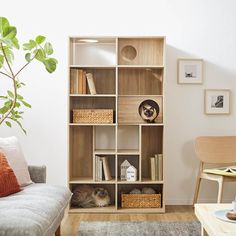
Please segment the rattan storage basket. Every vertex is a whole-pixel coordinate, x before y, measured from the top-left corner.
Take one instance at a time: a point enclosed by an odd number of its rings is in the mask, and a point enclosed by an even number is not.
[[[113,123],[113,110],[111,109],[74,109],[73,112],[73,123]]]
[[[124,208],[161,208],[161,194],[121,194],[121,207]]]

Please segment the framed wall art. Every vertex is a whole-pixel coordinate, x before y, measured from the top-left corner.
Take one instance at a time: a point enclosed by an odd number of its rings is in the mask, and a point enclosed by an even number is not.
[[[205,92],[205,96],[204,100],[205,100],[204,104],[205,108],[205,114],[230,114],[230,90],[226,89],[206,89]]]
[[[178,59],[178,83],[181,84],[202,84],[203,82],[203,60],[201,59]]]

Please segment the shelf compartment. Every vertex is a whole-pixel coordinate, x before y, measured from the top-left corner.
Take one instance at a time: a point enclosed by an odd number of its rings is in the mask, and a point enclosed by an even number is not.
[[[70,41],[70,64],[73,65],[99,65],[103,66],[110,65],[115,65],[116,63],[116,39],[114,38],[91,38],[98,41],[93,43],[85,42],[81,42],[86,38],[71,38]]]
[[[115,126],[98,126],[94,127],[94,152],[95,152],[98,154],[100,151],[102,155],[108,152],[114,152],[116,148],[116,133]]]
[[[95,183],[99,182],[102,183],[110,182],[114,182],[116,178],[116,159],[115,155],[110,155],[106,154],[102,153],[104,154],[94,155],[94,159],[93,166],[94,166],[93,173],[94,177],[93,178]],[[104,169],[102,165],[102,168],[103,172],[102,176],[102,180],[100,181],[96,181],[95,178],[95,170],[96,166],[95,161],[96,156],[103,157],[107,157],[109,167],[112,179],[110,180],[105,180],[104,173]]]
[[[119,106],[118,113],[118,124],[128,124],[132,123],[137,124],[148,124],[140,117],[139,112],[139,106],[143,101],[148,99],[153,100],[159,105],[160,110],[158,115],[156,119],[155,118],[155,123],[163,123],[163,97],[161,96],[149,96],[151,97],[143,96],[119,96],[118,99],[118,108]]]
[[[121,178],[121,164],[126,160],[133,166],[137,169],[137,181],[134,181],[136,182],[140,180],[140,175],[139,177],[140,169],[140,159],[139,155],[131,155],[133,156],[127,155],[118,155],[117,158],[117,177],[119,182],[126,183],[134,183],[135,182],[128,181],[122,181]]]
[[[113,121],[115,124],[115,118],[116,102],[116,98],[114,97],[70,97],[70,103],[71,117],[70,119],[73,124],[73,115],[72,113],[73,109],[112,109],[113,111]]]
[[[96,90],[97,95],[112,95],[114,96],[116,92],[116,69],[114,68],[97,68],[87,67],[79,68],[75,67],[77,68],[71,68],[70,71],[71,75],[77,74],[75,73],[72,74],[72,71],[81,70],[85,73],[91,73],[93,76],[94,83]],[[91,95],[90,92],[87,80],[85,80],[86,82],[86,94],[77,94],[83,96],[87,95],[94,96],[96,95]]]
[[[158,37],[160,38],[119,38],[118,41],[118,64],[121,65],[163,65],[164,63],[164,48],[165,38],[163,37],[164,38]]]
[[[144,183],[146,184],[139,182],[141,183],[131,184],[125,184],[127,183],[118,184],[117,188],[118,192],[118,209],[121,210],[134,210],[131,208],[121,208],[121,193],[127,193],[127,195],[131,191],[136,188],[142,190],[142,188],[147,187],[153,188],[156,192],[161,194],[161,199],[164,199],[163,198],[163,184],[157,184],[151,183],[153,184]],[[161,205],[161,208],[133,208],[136,209],[140,209],[138,210],[147,209],[161,209],[162,207]],[[161,200],[162,204],[164,202]]]
[[[118,81],[119,95],[162,95],[162,89],[163,73],[163,69],[137,68],[119,68],[118,73]]]
[[[127,154],[131,153],[136,154],[138,150],[139,153],[139,126],[129,125],[119,125],[118,128],[118,136],[117,134],[118,140],[117,145],[118,153],[127,153]]]
[[[70,142],[69,150],[70,160],[69,164],[70,174],[69,178],[72,180],[74,179],[81,180],[88,179],[93,179],[93,152],[92,154],[93,146],[93,128],[90,126],[73,126],[71,127],[70,128],[70,134],[69,136],[70,140],[69,144]]]
[[[141,160],[141,164],[142,168],[141,172],[141,176],[142,182],[144,179],[144,181],[148,179],[151,181],[150,161],[150,157],[154,157],[155,154],[159,154],[163,153],[163,127],[161,126],[154,126],[150,127],[148,126],[144,126],[141,128],[142,136],[142,141]]]
[[[111,200],[111,204],[110,205],[106,207],[102,207],[86,208],[80,208],[74,207],[72,208],[70,204],[71,211],[73,208],[73,211],[76,212],[100,212],[98,211],[103,212],[101,209],[102,209],[105,211],[107,209],[115,209],[116,196],[115,192],[116,186],[115,184],[110,184],[109,181],[100,182],[95,184],[96,183],[86,183],[86,185],[89,185],[93,187],[94,188],[103,188],[107,190],[109,194]],[[70,189],[72,192],[78,187],[83,185],[85,184],[70,184]]]

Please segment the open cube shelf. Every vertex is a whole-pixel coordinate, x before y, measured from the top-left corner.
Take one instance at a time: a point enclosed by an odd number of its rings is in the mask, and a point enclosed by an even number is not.
[[[165,75],[165,37],[159,37],[77,37],[72,37],[69,41],[70,46],[69,65],[69,151],[69,186],[72,192],[83,185],[89,185],[95,188],[99,187],[108,190],[111,200],[111,205],[104,207],[82,208],[70,206],[69,213],[165,213],[164,195],[164,179],[153,179],[151,175],[153,168],[150,161],[152,157],[159,154],[164,155],[163,145],[164,133],[164,101],[165,91],[164,87]],[[121,199],[122,192],[127,194],[135,188],[142,189],[146,187],[154,189],[156,193],[161,195],[159,207],[122,208]],[[73,110],[88,109],[93,112],[97,109],[109,109],[113,111],[113,123],[108,123],[100,121],[94,124],[89,121],[73,123]],[[159,105],[159,113],[154,122],[148,123],[142,119],[139,113],[139,105],[146,100],[153,100]],[[137,181],[128,181],[121,178],[121,165],[126,159],[137,171]],[[90,91],[88,73],[92,75],[93,86],[97,89],[95,93]],[[105,165],[110,171],[110,179],[106,180],[104,171]],[[163,162],[159,166],[163,172]]]

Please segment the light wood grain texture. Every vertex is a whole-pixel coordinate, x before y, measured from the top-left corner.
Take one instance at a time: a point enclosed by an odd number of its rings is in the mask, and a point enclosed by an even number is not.
[[[151,176],[150,175],[150,157],[154,157],[155,154],[159,154],[163,153],[163,138],[162,140],[163,132],[163,127],[159,126],[150,127],[148,126],[144,126],[146,127],[142,127],[142,137],[141,164],[142,178],[146,178],[150,180]]]
[[[149,99],[153,100],[159,105],[160,109],[160,110],[159,114],[155,120],[155,122],[160,123],[162,123],[163,119],[162,118],[163,114],[162,109],[162,96],[149,96],[149,98],[148,98],[144,96],[139,96],[129,97],[121,96],[123,97],[118,97],[118,123],[121,124],[132,124],[130,123],[136,124],[134,123],[139,124],[146,123],[140,116],[138,111],[139,109],[139,105],[145,100]]]
[[[85,126],[81,127],[77,126],[75,127],[71,127],[70,130],[70,166],[69,168],[70,178],[88,177],[92,178],[92,159],[92,143],[93,143],[92,139],[93,135],[91,126]]]
[[[62,225],[62,236],[74,236],[77,234],[79,227],[81,221],[173,221],[195,221],[196,219],[195,215],[191,206],[167,206],[166,209],[166,213],[164,214],[137,214],[138,210],[136,208],[136,211],[131,214],[101,214],[103,213],[95,214],[82,214],[84,213],[78,214],[74,214],[66,215],[63,220]],[[114,210],[112,207],[111,211]]]
[[[118,61],[120,65],[163,65],[163,54],[164,38],[156,38],[158,39],[152,38],[143,38],[137,39],[121,38],[123,39],[118,39],[118,49],[119,57]],[[123,49],[127,46],[132,46],[136,51],[136,57],[132,50],[126,50],[125,53]],[[134,56],[133,60],[128,60],[125,58],[131,58]]]
[[[202,235],[216,236],[231,236],[235,235],[236,229],[236,224],[232,223],[229,223],[218,219],[214,216],[214,212],[218,210],[224,210],[229,209],[229,211],[232,207],[232,205],[230,204],[195,204],[195,213],[202,226]]]
[[[224,182],[236,182],[236,178],[212,174],[205,173],[203,172],[205,164],[209,163],[212,164],[218,165],[218,167],[232,164],[236,164],[236,136],[205,136],[196,138],[195,142],[195,146],[196,154],[200,161],[199,171],[198,173],[193,203],[197,202],[201,179],[205,179],[215,181],[218,183],[218,190],[217,203],[220,203],[222,199],[223,189]]]
[[[118,74],[119,76],[118,81],[119,91],[119,95],[161,95],[162,93],[162,79],[163,69],[135,68],[119,68]]]
[[[112,204],[104,208],[93,208],[89,209],[73,208],[69,212],[73,214],[84,213],[117,213],[121,214],[136,213],[161,213],[165,212],[164,196],[164,181],[150,181],[149,174],[149,168],[146,167],[146,159],[141,157],[141,149],[143,157],[147,155],[151,152],[163,151],[163,133],[164,125],[163,121],[164,79],[165,37],[159,37],[91,37],[100,41],[92,45],[80,41],[87,37],[72,37],[70,40],[70,59],[69,72],[72,69],[82,69],[88,73],[92,73],[98,95],[86,94],[69,94],[69,150],[69,186],[72,191],[77,186],[85,184],[107,188],[112,200]],[[127,191],[137,186],[141,188],[148,186],[152,187],[162,194],[162,207],[150,209],[121,209],[120,199],[121,191]],[[114,109],[114,124],[106,124],[72,123],[72,116],[71,111],[75,109]],[[143,121],[138,113],[138,107],[140,103],[147,99],[151,99],[159,103],[160,109],[160,113],[155,123],[149,124]],[[108,181],[95,181],[94,176],[94,155],[108,156],[109,163],[112,173],[112,180]],[[127,158],[138,170],[138,181],[132,182],[128,182],[120,181],[120,163]],[[121,53],[122,49],[127,43],[132,46],[126,49],[128,58],[136,57],[133,60],[128,60],[121,58]],[[105,58],[104,54],[98,54],[101,52],[111,52],[112,55]],[[90,157],[87,161],[86,156]]]

